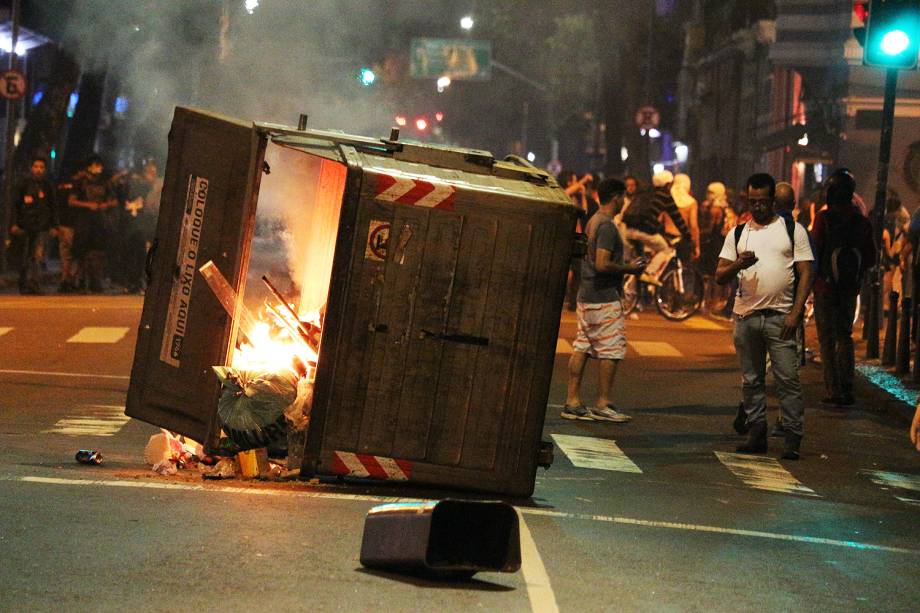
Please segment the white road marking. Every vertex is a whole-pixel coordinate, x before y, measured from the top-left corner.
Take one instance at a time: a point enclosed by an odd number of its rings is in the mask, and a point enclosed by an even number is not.
[[[894,488],[916,492],[920,492],[920,475],[915,475],[883,471],[865,470],[859,471],[869,476],[872,482],[885,488]],[[896,499],[907,504],[914,506],[920,506],[920,500],[910,497],[897,494],[893,494]]]
[[[0,338],[14,329],[11,327],[0,327]]]
[[[23,375],[29,375],[49,377],[89,378],[129,380],[131,376],[119,375],[112,375],[89,373],[74,373],[24,370],[0,369],[0,374]]]
[[[58,434],[69,436],[113,436],[119,432],[130,419],[128,416],[124,415],[124,407],[116,405],[88,405],[83,408],[82,415],[71,415],[57,421],[51,429],[43,430],[42,433]]]
[[[136,480],[103,480],[71,479],[31,476],[0,475],[0,480],[51,485],[113,487],[240,494],[357,501],[379,503],[419,502],[423,499],[390,497],[329,492],[280,490],[263,487],[229,487],[158,480],[144,481]],[[843,540],[714,526],[647,520],[626,517],[580,514],[529,507],[516,507],[522,514],[654,528],[710,533],[839,547],[867,551],[876,551],[920,555],[920,549],[910,549]]]
[[[802,484],[775,459],[761,456],[729,453],[716,451],[715,453],[721,463],[746,484],[752,488],[781,493],[797,494],[814,497],[821,497],[812,490]]]
[[[75,335],[70,338],[65,342],[70,343],[107,344],[113,344],[121,341],[130,329],[127,327],[84,327]]]
[[[559,610],[549,578],[541,557],[528,527],[520,510],[518,510],[518,515],[520,528],[521,568],[532,610],[536,613],[558,613]]]
[[[641,474],[642,470],[634,463],[628,457],[616,444],[613,440],[590,437],[556,434],[552,434],[552,438],[569,459],[576,467]]]
[[[713,330],[724,331],[728,329],[726,327],[718,323],[702,317],[691,317],[683,322],[684,326],[691,329],[706,330]]]
[[[556,350],[556,354],[569,354],[573,353],[573,348],[570,342],[564,339],[559,338],[557,341]]]
[[[683,355],[679,350],[669,343],[665,342],[641,341],[628,341],[628,343],[640,356],[647,357],[683,357]]]

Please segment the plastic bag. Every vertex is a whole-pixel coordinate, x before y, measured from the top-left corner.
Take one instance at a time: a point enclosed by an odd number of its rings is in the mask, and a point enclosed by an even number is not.
[[[161,433],[151,436],[144,450],[144,458],[147,465],[155,466],[162,461],[169,460],[176,462],[181,461],[188,463],[191,457],[200,457],[204,455],[202,445],[186,437],[175,434],[165,429],[161,429]]]
[[[305,429],[308,425],[312,408],[314,383],[304,376],[298,380],[297,384],[295,400],[285,409],[284,414],[288,423],[293,429],[298,430]]]
[[[244,450],[266,447],[272,452],[286,452],[287,428],[284,412],[297,398],[298,376],[292,372],[257,372],[240,370],[229,367],[213,367],[223,385],[218,405],[218,415],[222,428],[229,439]]]

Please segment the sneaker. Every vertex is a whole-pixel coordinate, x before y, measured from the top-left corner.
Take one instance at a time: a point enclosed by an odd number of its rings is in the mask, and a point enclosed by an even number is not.
[[[594,420],[603,421],[608,421],[618,423],[624,423],[630,421],[632,417],[618,411],[609,404],[606,408],[591,408],[587,410]]]
[[[573,407],[566,405],[563,409],[560,414],[562,418],[572,420],[578,420],[593,421],[594,418],[585,406],[581,405]]]

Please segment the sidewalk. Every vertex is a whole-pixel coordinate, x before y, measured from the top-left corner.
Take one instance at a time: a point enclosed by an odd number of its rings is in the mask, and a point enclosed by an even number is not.
[[[887,414],[908,424],[912,420],[920,391],[920,385],[912,382],[910,372],[903,376],[896,375],[894,367],[881,367],[879,359],[869,360],[865,359],[867,342],[862,339],[862,320],[854,328],[853,336],[855,347],[857,377],[855,383],[855,395],[865,409]],[[807,330],[807,345],[819,356],[817,335],[814,326],[809,326]],[[806,366],[803,372],[810,371],[817,373],[818,382],[823,384],[820,362],[809,361],[810,367]],[[885,329],[880,330],[880,354],[884,346]],[[812,377],[803,374],[803,382]]]

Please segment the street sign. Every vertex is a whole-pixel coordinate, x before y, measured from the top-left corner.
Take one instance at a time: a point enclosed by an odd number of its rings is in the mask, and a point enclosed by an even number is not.
[[[9,100],[19,100],[23,98],[27,90],[27,83],[25,77],[21,72],[14,70],[9,70],[2,73],[2,83],[0,83],[0,95]]]
[[[413,78],[438,78],[446,76],[453,80],[487,80],[491,78],[491,45],[490,41],[459,39],[414,38],[411,43],[410,64],[410,73]]]
[[[654,106],[643,106],[637,112],[635,118],[635,122],[638,128],[647,130],[658,127],[660,123],[660,113]]]

